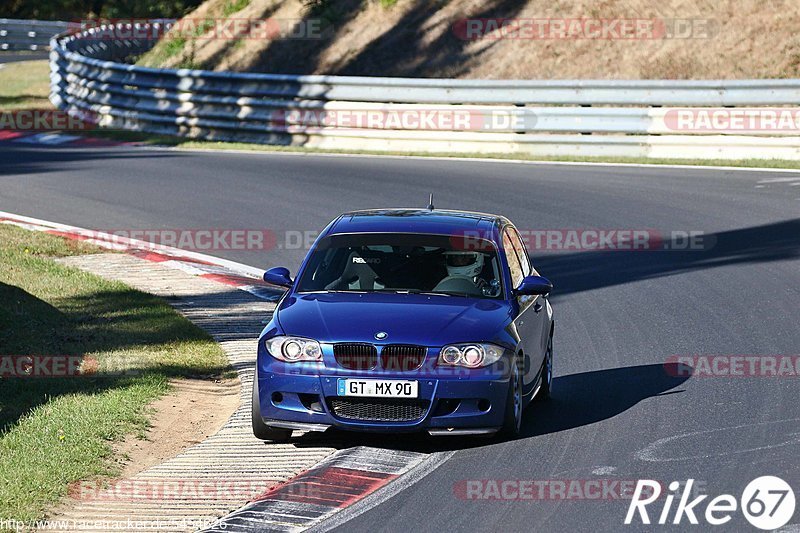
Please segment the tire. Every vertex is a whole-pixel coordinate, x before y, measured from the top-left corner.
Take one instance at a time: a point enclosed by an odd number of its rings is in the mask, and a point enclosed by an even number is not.
[[[292,430],[280,428],[274,428],[265,424],[261,416],[259,398],[259,388],[257,376],[254,379],[252,399],[252,427],[254,436],[260,440],[276,442],[288,442],[292,434]]]
[[[522,376],[519,361],[516,356],[512,363],[511,372],[505,409],[504,423],[501,431],[501,435],[506,438],[515,438],[519,436],[521,430],[522,414],[524,407],[522,393]]]
[[[551,334],[548,341],[548,345],[544,363],[542,370],[542,385],[535,399],[540,402],[544,402],[551,399],[553,379],[553,335]]]

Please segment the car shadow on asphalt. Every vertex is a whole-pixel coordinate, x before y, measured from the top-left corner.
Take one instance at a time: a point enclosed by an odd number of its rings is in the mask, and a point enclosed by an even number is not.
[[[555,377],[552,397],[546,401],[534,401],[525,409],[520,439],[531,438],[565,431],[597,423],[619,415],[646,399],[681,392],[678,388],[692,376],[692,368],[678,363],[661,363],[592,371]],[[324,433],[308,433],[294,440],[293,444],[298,447],[310,447],[329,446],[339,449],[361,446],[425,453],[454,451],[496,444],[505,440],[502,436],[485,437],[432,437],[424,433],[383,435],[340,431],[331,429]]]
[[[554,390],[550,401],[532,403],[523,422],[520,438],[527,438],[561,432],[607,420],[625,412],[645,399],[683,392],[678,388],[690,378],[693,371],[690,366],[670,362],[666,363],[634,366],[572,374],[554,379]]]

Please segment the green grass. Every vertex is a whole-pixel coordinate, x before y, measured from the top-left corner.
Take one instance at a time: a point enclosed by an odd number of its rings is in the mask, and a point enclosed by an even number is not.
[[[142,437],[148,426],[148,404],[169,391],[169,378],[186,376],[210,379],[231,374],[222,350],[212,339],[158,298],[54,262],[52,257],[97,251],[88,246],[7,225],[0,225],[0,355],[79,355],[97,371],[89,375],[67,378],[0,378],[0,519],[33,520],[41,518],[47,509],[66,495],[70,482],[118,474],[112,444],[130,435]]]
[[[184,37],[171,36],[168,38],[164,39],[149,51],[144,54],[137,60],[136,64],[140,66],[151,67],[158,67],[164,63],[169,59],[182,53],[186,45],[187,41]]]
[[[240,11],[249,5],[250,0],[228,0],[225,4],[222,10],[222,16],[226,18]]]
[[[140,66],[159,68],[169,59],[183,55],[175,66],[182,69],[195,69],[200,67],[194,60],[197,44],[197,39],[205,34],[214,27],[215,23],[213,18],[208,17],[201,21],[191,20],[197,24],[193,27],[189,26],[182,31],[174,30],[168,34],[150,50],[141,55],[135,63]],[[184,31],[191,27],[191,31]],[[239,4],[243,0],[238,0]]]
[[[49,87],[49,65],[47,60],[34,60],[6,64],[0,71],[0,109],[6,110],[32,108],[51,108],[52,104],[48,101]]]

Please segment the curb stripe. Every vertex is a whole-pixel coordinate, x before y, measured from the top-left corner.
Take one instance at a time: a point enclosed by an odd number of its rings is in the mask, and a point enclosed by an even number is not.
[[[429,455],[422,453],[397,451],[365,447],[356,447],[335,452],[317,465],[279,485],[240,509],[221,519],[203,533],[229,532],[240,533],[279,531],[303,531],[322,522],[343,509],[347,508],[382,489],[421,463]]]
[[[31,230],[40,231],[72,240],[81,241],[108,249],[125,253],[147,261],[160,263],[175,269],[248,292],[261,299],[269,301],[277,301],[284,293],[283,289],[268,284],[262,280],[263,270],[207,255],[171,247],[72,226],[57,224],[33,218],[0,211],[0,222],[7,223]]]
[[[117,141],[95,137],[85,137],[74,132],[65,133],[59,130],[45,131],[17,130],[4,129],[0,131],[0,142],[7,141],[17,143],[31,144],[47,146],[61,146],[85,148],[96,148],[126,146],[142,146],[144,142]]]
[[[26,134],[18,131],[8,130],[0,130],[0,141],[8,141],[18,139],[25,136]]]

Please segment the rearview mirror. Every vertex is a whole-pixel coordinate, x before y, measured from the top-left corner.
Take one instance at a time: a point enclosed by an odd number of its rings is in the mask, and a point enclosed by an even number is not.
[[[293,281],[291,278],[290,271],[284,267],[275,267],[268,270],[264,273],[263,279],[268,283],[279,286],[289,288],[293,285]]]
[[[518,295],[547,295],[552,291],[553,287],[551,282],[547,279],[541,276],[526,276],[522,281],[518,287],[513,291]]]

